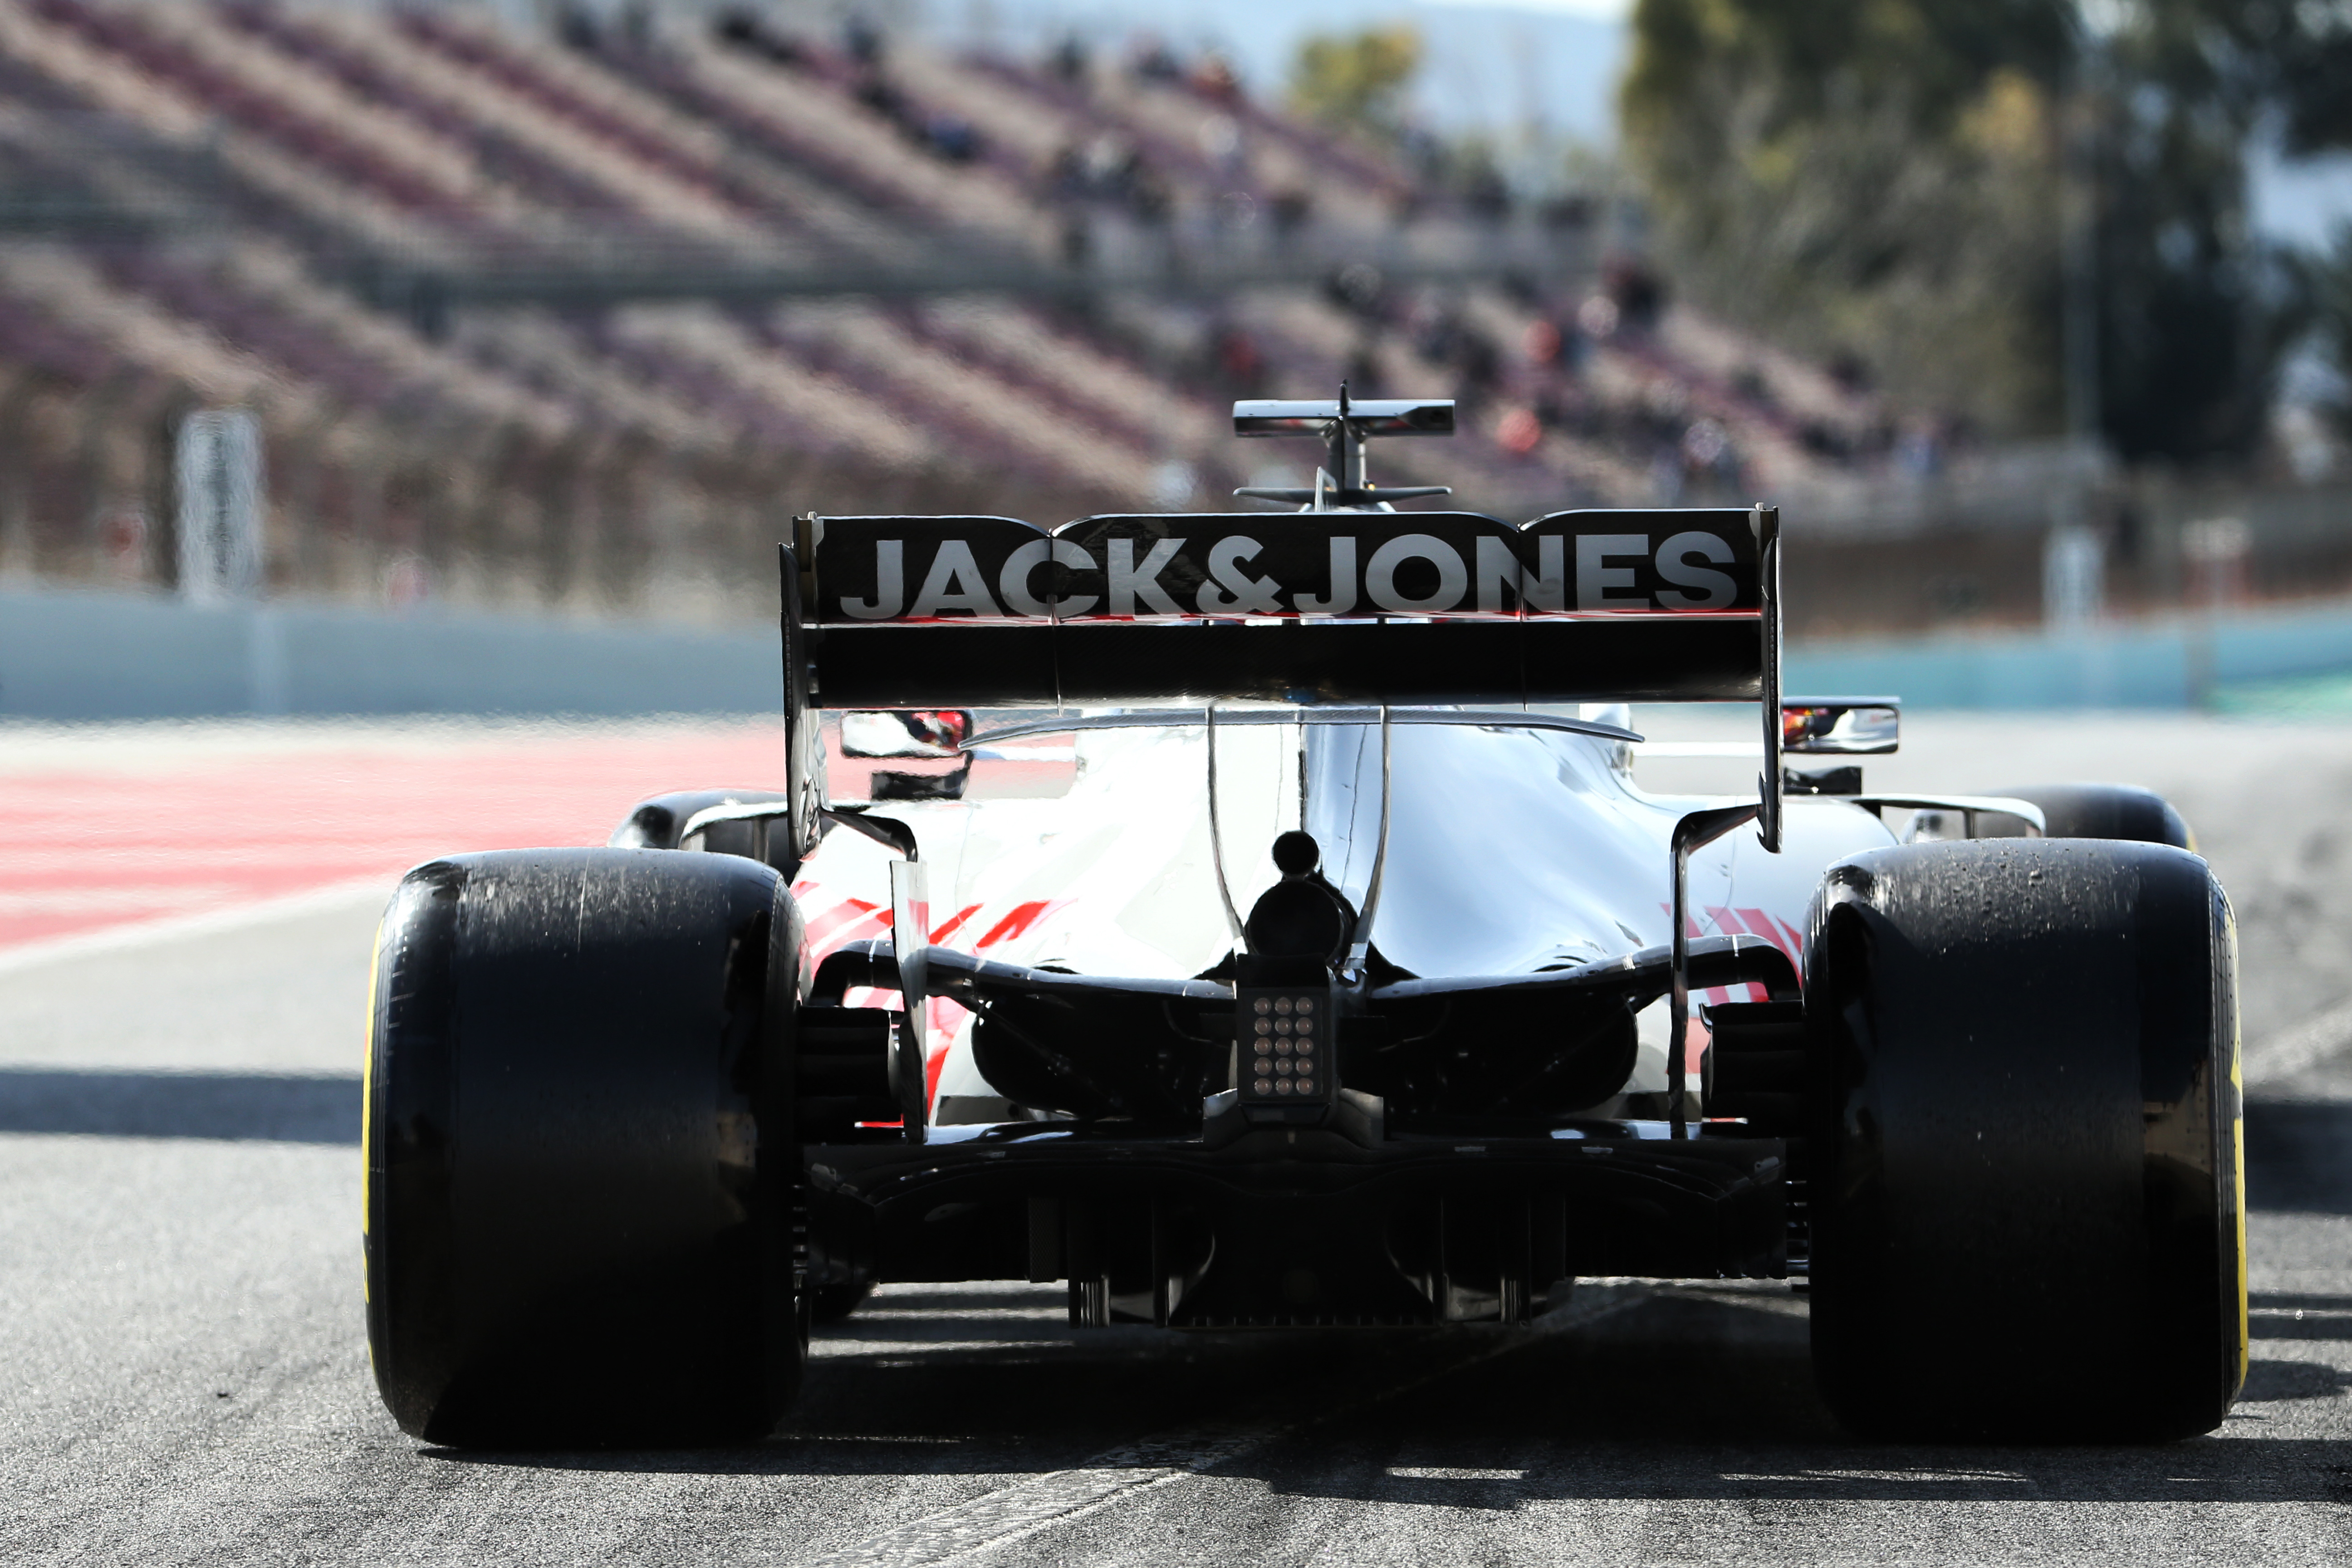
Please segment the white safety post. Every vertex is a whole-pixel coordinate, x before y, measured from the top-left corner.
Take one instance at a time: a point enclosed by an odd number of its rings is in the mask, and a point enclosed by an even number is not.
[[[202,410],[186,416],[178,429],[175,447],[176,521],[180,592],[195,603],[216,603],[254,597],[261,587],[263,573],[262,521],[266,504],[260,429],[253,414],[242,409]]]

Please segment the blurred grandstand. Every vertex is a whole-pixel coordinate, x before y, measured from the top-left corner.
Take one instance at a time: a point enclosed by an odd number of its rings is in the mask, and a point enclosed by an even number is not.
[[[1903,521],[1949,460],[1933,424],[1900,420],[1865,388],[1664,303],[1659,280],[1612,250],[1605,202],[1516,210],[1247,97],[1214,59],[951,57],[899,36],[797,30],[758,11],[673,12],[518,32],[475,8],[0,0],[0,572],[49,581],[173,582],[173,432],[198,408],[252,410],[267,452],[266,578],[270,590],[351,599],[542,605],[721,621],[772,612],[764,553],[796,510],[995,511],[1051,521],[1116,507],[1223,509],[1234,484],[1303,481],[1241,465],[1264,450],[1228,440],[1223,405],[1235,395],[1453,395],[1465,402],[1465,439],[1383,456],[1382,479],[1455,484],[1456,503],[1520,517],[1562,506],[1803,498],[1811,524]],[[1979,473],[1971,503],[2039,529],[2063,453]]]

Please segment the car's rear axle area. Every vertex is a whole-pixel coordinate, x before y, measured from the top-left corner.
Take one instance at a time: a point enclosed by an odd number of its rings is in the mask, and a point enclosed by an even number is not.
[[[1069,1282],[1073,1322],[1196,1328],[1524,1321],[1556,1281],[1585,1275],[1778,1278],[1790,1273],[1790,1161],[1783,1140],[1736,1137],[1664,1138],[1663,1123],[1595,1122],[1514,1131],[1352,1138],[1340,1117],[1332,1126],[1247,1129],[1220,1146],[1213,1137],[1154,1139],[1096,1123],[1023,1123],[933,1131],[934,1142],[814,1145],[803,1150],[812,1268],[888,1281],[1000,1279]]]

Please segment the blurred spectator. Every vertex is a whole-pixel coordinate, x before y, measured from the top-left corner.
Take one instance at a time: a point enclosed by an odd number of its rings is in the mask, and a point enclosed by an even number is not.
[[[878,69],[870,68],[861,75],[854,90],[857,100],[878,114],[904,127],[909,117],[907,104],[901,93]]]
[[[1603,289],[1617,310],[1616,327],[1647,333],[1654,329],[1666,302],[1664,285],[1654,268],[1641,258],[1622,253],[1610,258],[1603,266]]]
[[[1326,297],[1341,308],[1368,320],[1379,320],[1383,313],[1386,284],[1381,270],[1370,263],[1359,261],[1336,269],[1326,281]]]
[[[757,55],[777,65],[796,67],[803,62],[803,51],[794,40],[770,28],[762,16],[748,10],[721,11],[714,25],[714,36],[724,44]],[[581,8],[575,7],[566,15],[580,15],[590,43],[593,44],[594,20]]]
[[[1197,138],[1202,153],[1221,174],[1230,178],[1242,174],[1246,166],[1244,139],[1240,123],[1230,115],[1217,114],[1202,121]]]
[[[1150,166],[1139,163],[1128,183],[1127,204],[1129,211],[1139,222],[1150,226],[1157,226],[1168,220],[1173,208],[1173,197],[1171,189]]]
[[[1454,361],[1459,372],[1456,398],[1473,399],[1494,388],[1499,381],[1503,357],[1493,340],[1482,331],[1465,329],[1456,336]]]
[[[1221,52],[1208,49],[1197,58],[1187,82],[1193,91],[1213,101],[1229,103],[1238,102],[1242,96],[1239,81],[1230,63]]]
[[[1575,429],[1582,423],[1580,417],[1588,411],[1583,399],[1572,395],[1565,399],[1557,389],[1547,388],[1538,393],[1530,405],[1530,410],[1539,426],[1546,431]]]
[[[1843,432],[1822,420],[1810,418],[1801,424],[1797,432],[1799,440],[1805,450],[1818,457],[1833,459],[1841,459],[1852,455],[1853,444]]]
[[[145,509],[134,504],[114,507],[99,522],[100,542],[113,575],[121,581],[139,581],[146,574],[151,531]]]
[[[1303,228],[1313,216],[1313,199],[1304,191],[1286,189],[1276,193],[1267,200],[1267,214],[1277,237],[1289,237]]]
[[[1066,142],[1056,152],[1051,166],[1050,182],[1055,195],[1070,200],[1123,200],[1140,167],[1140,155],[1130,142],[1108,129],[1087,139]]]
[[[1530,363],[1538,367],[1552,365],[1559,360],[1562,347],[1562,335],[1558,327],[1549,321],[1539,319],[1529,323],[1524,334],[1523,352]]]
[[[1709,416],[1693,421],[1684,432],[1680,444],[1685,476],[1704,487],[1721,489],[1737,488],[1741,467],[1727,431],[1720,422]]]
[[[1498,222],[1508,216],[1513,202],[1510,188],[1496,159],[1493,147],[1482,139],[1465,142],[1455,150],[1453,182],[1461,202],[1473,216],[1486,222]]]
[[[1264,357],[1253,335],[1238,326],[1227,326],[1219,330],[1214,338],[1213,353],[1215,374],[1225,396],[1236,399],[1262,396],[1266,371]]]
[[[921,117],[919,140],[936,154],[951,163],[970,163],[978,158],[985,148],[976,128],[970,121],[953,115],[936,113]]]
[[[1454,304],[1433,298],[1425,299],[1418,313],[1413,346],[1426,359],[1453,367],[1458,374],[1456,397],[1472,398],[1492,388],[1499,379],[1502,355],[1491,338],[1473,325]]]
[[[1542,424],[1531,409],[1515,408],[1507,414],[1496,426],[1496,440],[1502,448],[1515,457],[1524,457],[1533,452],[1541,442],[1543,432]]]
[[[1139,79],[1157,82],[1179,82],[1184,74],[1181,63],[1165,43],[1153,35],[1142,34],[1134,42],[1129,66],[1130,73]]]
[[[593,50],[601,40],[600,20],[590,7],[575,1],[558,5],[554,15],[555,32],[560,41],[573,49]],[[730,23],[744,19],[730,15],[723,15],[717,25],[718,35],[724,37]]]

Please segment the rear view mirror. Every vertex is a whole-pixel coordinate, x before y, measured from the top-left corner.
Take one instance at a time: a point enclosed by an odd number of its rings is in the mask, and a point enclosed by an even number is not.
[[[961,747],[973,731],[971,712],[958,710],[848,710],[842,713],[840,733],[843,754],[859,758],[918,758],[956,760],[961,756]]]
[[[1899,707],[1892,699],[1809,700],[1789,698],[1781,703],[1781,749],[1784,752],[1851,755],[1892,753],[1899,748]]]

